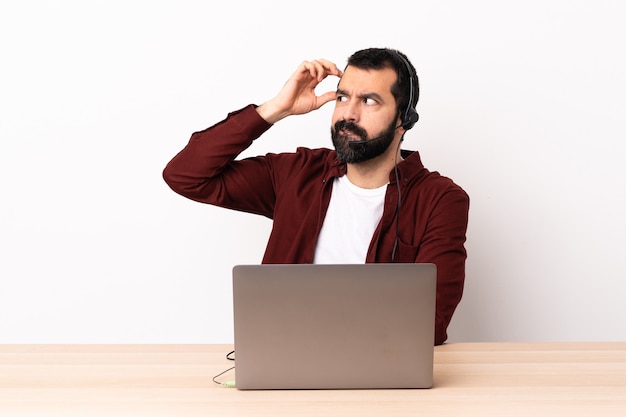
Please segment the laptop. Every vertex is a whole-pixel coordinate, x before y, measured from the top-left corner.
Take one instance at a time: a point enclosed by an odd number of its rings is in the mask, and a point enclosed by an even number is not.
[[[434,264],[344,264],[340,265],[306,264],[237,265],[233,269],[234,340],[235,352],[235,386],[239,389],[384,389],[431,388],[433,381],[433,364],[436,286],[436,268]]]

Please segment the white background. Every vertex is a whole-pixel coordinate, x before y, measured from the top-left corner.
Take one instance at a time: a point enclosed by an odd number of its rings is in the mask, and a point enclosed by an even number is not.
[[[163,167],[186,143],[193,131],[204,129],[247,103],[259,103],[273,96],[302,60],[325,57],[343,67],[351,52],[370,46],[389,46],[405,51],[419,71],[421,85],[420,122],[406,136],[405,147],[420,150],[425,165],[455,179],[471,196],[466,291],[449,331],[451,341],[513,341],[626,340],[626,261],[626,149],[626,60],[624,50],[626,5],[619,0],[323,1],[299,3],[279,1],[12,1],[0,5],[0,343],[219,343],[232,341],[231,267],[238,263],[260,263],[271,224],[269,220],[191,202],[173,193],[160,178]],[[315,113],[282,121],[252,146],[250,154],[289,150],[299,146],[329,146],[331,103]],[[336,78],[321,86],[320,91],[335,88]]]

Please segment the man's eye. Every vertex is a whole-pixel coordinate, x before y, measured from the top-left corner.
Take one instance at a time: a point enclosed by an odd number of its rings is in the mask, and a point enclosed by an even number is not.
[[[371,98],[364,98],[363,100],[364,104],[369,105],[373,105],[377,104],[377,101]]]
[[[347,101],[347,97],[346,96],[338,95],[336,99],[338,103],[339,102],[345,102]]]

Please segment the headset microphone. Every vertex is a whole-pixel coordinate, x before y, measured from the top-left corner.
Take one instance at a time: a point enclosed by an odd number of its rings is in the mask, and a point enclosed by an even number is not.
[[[348,144],[350,148],[358,148],[358,147],[367,143],[368,143],[368,140],[359,140],[357,141],[349,141]]]

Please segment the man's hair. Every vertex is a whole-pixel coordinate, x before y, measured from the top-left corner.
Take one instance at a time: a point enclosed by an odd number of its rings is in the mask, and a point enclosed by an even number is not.
[[[361,69],[370,70],[368,69],[380,70],[384,68],[391,68],[397,73],[397,80],[391,88],[391,92],[396,101],[398,114],[403,115],[409,106],[415,107],[419,98],[419,80],[415,69],[406,56],[398,50],[386,48],[368,48],[356,52],[349,57],[347,62],[347,66],[352,66]],[[409,104],[411,84],[413,89],[413,102]]]

